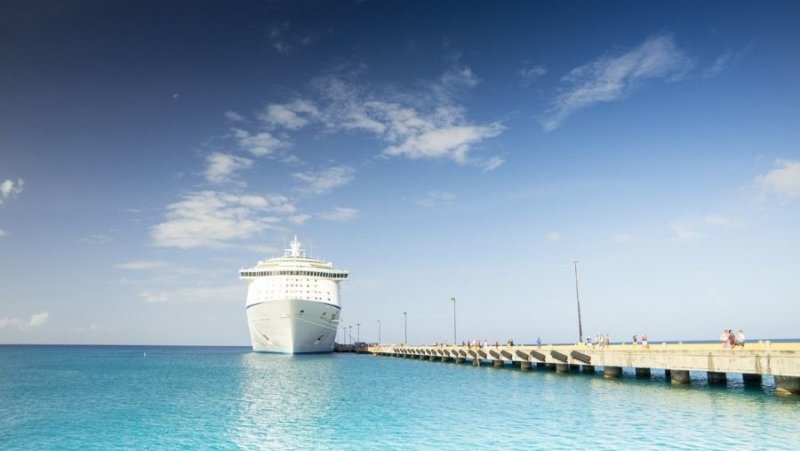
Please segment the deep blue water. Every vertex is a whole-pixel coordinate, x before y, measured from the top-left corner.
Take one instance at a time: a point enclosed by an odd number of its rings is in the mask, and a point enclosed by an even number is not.
[[[688,386],[673,386],[655,374],[652,380],[605,380],[599,376],[516,370],[349,354],[290,356],[255,354],[247,348],[198,347],[0,346],[0,449],[185,449],[190,448],[241,449],[547,449],[580,447],[594,449],[800,449],[800,399],[774,396],[768,377],[763,388],[744,388],[739,380],[731,377],[728,387],[708,387],[699,376]]]

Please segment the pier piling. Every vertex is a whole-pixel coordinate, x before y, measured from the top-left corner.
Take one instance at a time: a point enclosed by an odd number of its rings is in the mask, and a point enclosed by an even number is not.
[[[690,380],[690,376],[689,371],[685,370],[671,370],[671,382],[674,384],[689,384]]]
[[[759,374],[743,373],[743,381],[746,386],[760,386],[762,383],[762,375]]]
[[[727,378],[726,373],[722,372],[715,372],[709,371],[707,374],[707,380],[710,385],[725,385],[727,382]]]
[[[788,395],[800,395],[800,377],[786,376],[777,376],[777,374],[774,378],[775,380],[776,394],[783,396]]]

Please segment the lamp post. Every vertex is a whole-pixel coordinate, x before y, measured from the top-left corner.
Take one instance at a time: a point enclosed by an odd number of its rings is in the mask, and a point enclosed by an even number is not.
[[[404,318],[404,345],[407,345],[407,312],[403,312]]]
[[[357,336],[356,343],[359,343],[360,341],[360,323],[358,323],[356,324],[357,328]]]
[[[579,343],[583,343],[582,334],[582,326],[581,313],[579,296],[578,281],[578,270],[577,268],[578,262],[576,259],[574,262],[575,279],[576,291],[576,296],[578,316],[579,336]]]
[[[377,320],[378,326],[378,344],[382,343],[381,342],[381,321],[379,320]]]
[[[349,327],[349,332],[350,342],[351,346],[353,344],[352,335],[352,325],[351,325],[347,327]]]
[[[456,301],[455,297],[451,297],[451,301],[453,302],[453,331],[454,337],[453,346],[457,345],[456,324]]]

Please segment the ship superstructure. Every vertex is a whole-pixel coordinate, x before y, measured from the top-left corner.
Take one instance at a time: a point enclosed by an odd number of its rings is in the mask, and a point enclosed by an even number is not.
[[[253,351],[291,354],[332,352],[341,312],[339,300],[339,282],[348,279],[348,271],[338,269],[330,262],[307,256],[296,236],[283,256],[260,261],[254,267],[240,270],[240,278],[249,281],[246,309]]]

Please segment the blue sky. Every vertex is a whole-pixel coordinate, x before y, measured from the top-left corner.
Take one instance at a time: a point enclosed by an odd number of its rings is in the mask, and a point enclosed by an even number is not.
[[[360,324],[361,339],[375,340],[380,319],[383,342],[402,342],[404,310],[411,343],[452,340],[452,296],[457,299],[458,339],[564,342],[577,339],[573,262],[578,259],[584,332],[623,340],[645,332],[653,340],[714,339],[723,328],[744,328],[753,339],[798,337],[794,319],[800,315],[800,126],[800,6],[795,2],[236,2],[4,2],[0,14],[0,343],[249,344],[244,309],[246,285],[237,278],[238,269],[279,253],[294,233],[316,254],[352,272],[342,287],[343,325]]]

